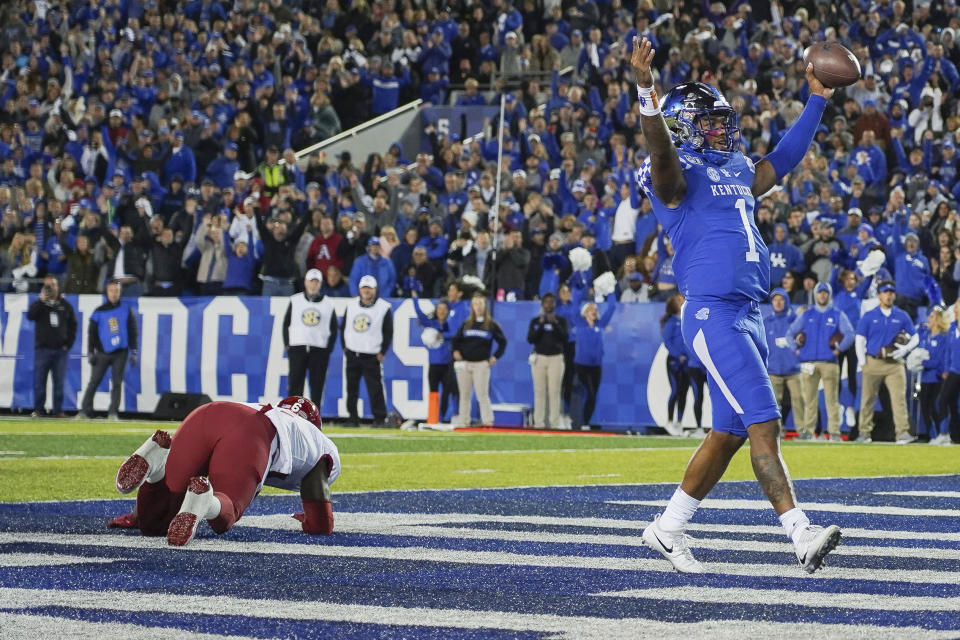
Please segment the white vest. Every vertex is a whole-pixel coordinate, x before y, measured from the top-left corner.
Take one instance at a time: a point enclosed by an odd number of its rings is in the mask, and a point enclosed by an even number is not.
[[[326,348],[330,346],[330,320],[335,311],[333,304],[329,297],[325,295],[319,302],[311,302],[302,292],[290,297],[290,309],[289,342],[291,346],[306,346]]]
[[[313,424],[288,410],[281,408],[273,408],[264,414],[273,424],[277,433],[271,452],[270,461],[262,483],[272,487],[294,491],[299,491],[303,479],[325,456],[330,459],[329,483],[333,483],[340,473],[340,460],[337,446]],[[269,472],[285,474],[284,478],[268,477]]]
[[[392,309],[391,304],[379,297],[370,307],[361,307],[360,298],[356,297],[350,300],[346,306],[344,328],[344,342],[347,349],[356,353],[369,354],[379,353],[382,345],[383,337],[383,324],[386,313]]]

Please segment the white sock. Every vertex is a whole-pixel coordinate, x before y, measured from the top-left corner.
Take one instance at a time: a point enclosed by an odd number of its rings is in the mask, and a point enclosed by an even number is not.
[[[211,492],[209,495],[209,501],[206,514],[203,517],[208,520],[214,519],[220,515],[222,507],[220,500]]]
[[[659,527],[666,532],[678,532],[683,530],[698,508],[701,501],[693,498],[687,494],[678,486],[663,513],[659,519]]]
[[[809,519],[798,506],[778,516],[788,536],[795,544],[799,535],[810,523]]]
[[[146,483],[157,483],[164,479],[165,475],[165,466],[166,460],[169,454],[169,448],[157,447],[150,439],[135,452],[147,461],[149,470],[145,478]]]

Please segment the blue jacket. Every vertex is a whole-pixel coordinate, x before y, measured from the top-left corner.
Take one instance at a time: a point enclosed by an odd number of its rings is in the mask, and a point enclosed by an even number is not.
[[[803,256],[799,249],[790,243],[788,239],[783,242],[774,242],[769,245],[770,265],[770,281],[772,285],[779,286],[787,270],[792,270],[798,273],[804,273],[807,269]]]
[[[930,274],[930,268],[927,258],[918,251],[914,254],[905,252],[896,257],[895,264],[895,277],[897,293],[914,300],[921,300],[925,298],[925,290],[923,284],[923,277]]]
[[[240,167],[240,163],[236,160],[230,160],[223,155],[215,158],[208,166],[206,172],[206,176],[210,178],[219,189],[232,188],[234,184],[234,175]]]
[[[859,321],[861,312],[861,303],[868,295],[868,291],[873,280],[872,278],[866,278],[852,290],[848,291],[840,285],[838,278],[839,268],[835,267],[831,275],[831,286],[834,292],[833,306],[838,309],[844,312],[849,320],[852,327],[856,327]]]
[[[601,366],[603,359],[603,331],[608,325],[616,309],[616,304],[611,294],[603,305],[603,311],[592,328],[583,317],[578,314],[574,330],[570,333],[575,334],[576,347],[574,358],[574,364],[586,366]]]
[[[867,354],[876,357],[882,348],[892,343],[900,331],[907,331],[911,336],[915,333],[912,320],[906,312],[897,307],[893,307],[889,316],[883,314],[882,310],[879,306],[862,315],[857,328],[857,334],[866,337],[867,341],[866,350]],[[960,373],[960,359],[957,360],[958,373]],[[957,345],[959,359],[960,357],[960,344]],[[960,337],[956,341],[960,343]]]
[[[378,282],[378,294],[382,297],[389,297],[393,295],[397,280],[396,273],[394,266],[390,259],[381,257],[375,260],[371,258],[369,254],[364,254],[356,259],[351,270],[349,279],[351,296],[359,296],[359,281],[365,275],[372,275]]]
[[[456,335],[459,324],[453,326],[449,319],[441,324],[437,319],[429,317],[420,309],[420,298],[413,298],[414,308],[418,318],[419,324],[425,328],[432,328],[438,330],[443,337],[443,341],[439,347],[435,348],[428,348],[428,360],[430,364],[450,364],[452,361],[452,339]]]
[[[775,289],[771,295],[780,294],[785,300],[785,308],[781,313],[772,312],[763,319],[769,355],[767,365],[768,373],[772,375],[786,376],[800,373],[800,363],[793,340],[788,335],[791,325],[797,318],[796,312],[791,307],[789,297],[784,289]]]
[[[946,360],[949,342],[949,333],[932,336],[928,327],[921,325],[918,329],[919,339],[918,348],[926,349],[931,356],[924,361],[921,376],[921,383],[933,383],[942,381],[941,374],[946,371]]]
[[[829,303],[823,310],[816,306],[811,307],[792,323],[787,333],[788,342],[793,342],[796,335],[801,332],[805,333],[806,339],[803,347],[797,351],[800,362],[819,361],[837,362],[837,358],[829,344],[831,336],[840,331],[843,336],[835,348],[841,352],[846,351],[855,340],[855,333],[847,315]]]
[[[683,339],[681,331],[681,321],[679,316],[670,316],[664,323],[661,328],[661,333],[664,345],[668,352],[669,356],[677,359],[686,360],[687,356],[687,351]]]
[[[947,336],[947,345],[944,351],[944,367],[948,372],[960,374],[960,329],[955,321],[950,327]]]
[[[187,146],[181,146],[179,150],[171,153],[164,163],[164,180],[166,185],[168,185],[173,175],[179,173],[183,178],[185,184],[196,182],[196,164],[193,152]]]

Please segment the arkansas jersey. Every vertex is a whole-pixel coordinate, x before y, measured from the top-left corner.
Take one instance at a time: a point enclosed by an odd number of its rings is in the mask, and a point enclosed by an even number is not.
[[[263,484],[273,487],[293,491],[299,491],[302,480],[316,465],[323,458],[329,458],[329,483],[333,483],[339,475],[341,467],[337,446],[312,423],[286,409],[274,407],[264,413],[275,427],[277,434],[272,446],[269,465],[265,473]],[[264,405],[251,405],[259,409]]]
[[[711,297],[735,300],[765,301],[769,290],[770,272],[769,253],[754,222],[754,200],[752,187],[755,171],[754,163],[738,151],[721,167],[710,163],[700,155],[683,150],[677,150],[687,185],[685,197],[677,208],[669,208],[656,197],[651,181],[649,157],[644,161],[637,175],[639,185],[650,199],[654,213],[675,248],[673,266],[680,291],[687,297]]]

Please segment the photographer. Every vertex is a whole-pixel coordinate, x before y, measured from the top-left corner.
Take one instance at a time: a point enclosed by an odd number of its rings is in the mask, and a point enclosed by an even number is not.
[[[55,276],[47,275],[39,296],[28,309],[27,318],[35,324],[34,381],[34,410],[31,417],[43,416],[46,397],[47,374],[52,375],[53,383],[53,404],[51,415],[60,418],[66,417],[62,410],[65,377],[68,351],[74,343],[77,331],[77,322],[73,307],[59,294],[59,283]]]

